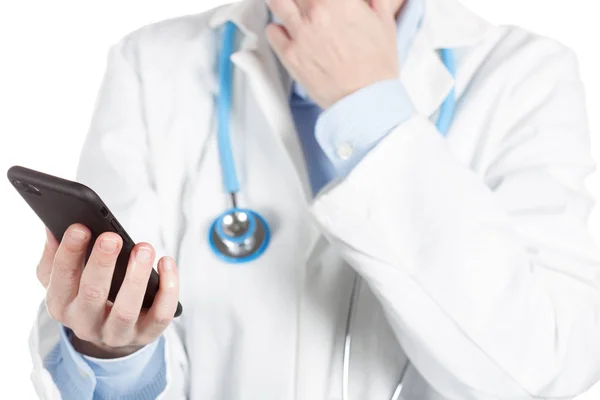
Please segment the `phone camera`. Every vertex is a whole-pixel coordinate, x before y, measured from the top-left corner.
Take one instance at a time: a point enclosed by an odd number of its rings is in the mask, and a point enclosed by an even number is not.
[[[15,187],[19,190],[28,193],[34,194],[40,196],[41,196],[41,194],[40,190],[36,187],[30,184],[17,180],[13,180],[12,182]]]
[[[25,190],[27,186],[27,185],[22,182],[18,180],[13,180],[12,182],[15,187],[20,190]]]

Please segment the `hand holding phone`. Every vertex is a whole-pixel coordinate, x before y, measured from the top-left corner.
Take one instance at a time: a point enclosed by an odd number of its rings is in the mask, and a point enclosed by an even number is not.
[[[50,316],[74,332],[73,345],[81,353],[100,358],[109,358],[127,355],[156,339],[174,318],[181,314],[182,307],[178,300],[178,284],[177,269],[173,260],[166,256],[158,262],[159,275],[153,268],[155,253],[151,245],[147,243],[135,244],[113,214],[95,192],[84,185],[22,167],[12,167],[8,172],[8,179],[47,227],[48,239],[37,272],[38,278],[47,290],[46,303]]]
[[[46,306],[51,317],[73,331],[72,344],[78,352],[97,358],[112,358],[126,356],[157,339],[168,326],[173,318],[178,305],[178,278],[176,264],[169,256],[159,259],[158,268],[160,278],[159,289],[150,308],[140,312],[148,280],[153,267],[155,252],[151,245],[144,243],[137,243],[132,250],[125,276],[115,300],[112,304],[107,301],[115,265],[123,244],[121,237],[113,232],[102,233],[95,242],[86,264],[82,270],[92,235],[88,228],[80,224],[74,224],[67,229],[60,244],[47,229],[47,241],[37,271],[38,278],[46,290]]]

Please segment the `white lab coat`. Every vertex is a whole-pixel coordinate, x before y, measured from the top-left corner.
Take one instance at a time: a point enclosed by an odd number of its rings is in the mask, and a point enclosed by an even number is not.
[[[290,79],[281,74],[262,32],[268,18],[263,0],[246,0],[207,13],[152,24],[129,35],[111,49],[106,76],[81,160],[78,178],[100,194],[136,241],[149,241],[163,254],[175,256],[180,267],[183,314],[166,333],[167,387],[160,399],[229,400],[332,400],[341,398],[342,351],[354,270],[364,278],[353,331],[350,392],[352,399],[389,399],[408,358],[403,400],[572,398],[600,379],[600,258],[585,223],[593,203],[583,181],[593,169],[582,87],[574,54],[556,42],[513,27],[493,27],[452,0],[427,0],[425,20],[400,75],[419,114],[397,127],[369,153],[347,177],[329,185],[313,200],[287,100]],[[215,259],[206,241],[210,223],[229,205],[222,187],[215,136],[215,60],[219,47],[219,25],[228,18],[238,23],[245,35],[233,59],[235,66],[232,135],[242,186],[239,202],[262,213],[273,227],[272,244],[261,258],[247,265],[232,266]],[[33,379],[40,398],[59,399],[59,394],[42,360],[58,340],[58,324],[50,320],[43,305],[31,336]],[[432,121],[453,83],[435,49],[454,48],[457,56],[457,110],[448,138],[441,138]]]

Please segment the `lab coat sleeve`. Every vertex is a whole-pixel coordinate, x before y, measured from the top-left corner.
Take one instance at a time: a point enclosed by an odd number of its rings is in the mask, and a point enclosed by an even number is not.
[[[476,161],[483,163],[477,169],[460,160],[427,117],[417,115],[394,129],[342,180],[324,190],[311,206],[312,214],[322,230],[378,296],[399,341],[414,366],[433,388],[448,399],[494,399],[571,398],[589,389],[600,377],[600,258],[586,223],[593,203],[583,184],[595,166],[591,156],[583,91],[574,54],[561,48],[533,65],[523,74],[512,73],[497,114],[485,135],[489,151]],[[464,102],[461,107],[478,107]]]
[[[136,53],[135,42],[128,36],[110,49],[106,71],[88,134],[80,158],[77,179],[97,192],[136,242],[147,241],[155,247],[158,256],[165,255],[160,226],[157,221],[158,203],[151,173],[147,134],[145,125],[143,105],[140,100],[143,85],[136,70]],[[60,325],[49,317],[43,303],[30,337],[33,366],[32,380],[41,399],[55,399],[60,398],[56,387],[44,365],[43,361],[58,341]],[[165,354],[167,383],[164,392],[157,398],[170,399],[186,399],[188,363],[177,320],[165,332]]]

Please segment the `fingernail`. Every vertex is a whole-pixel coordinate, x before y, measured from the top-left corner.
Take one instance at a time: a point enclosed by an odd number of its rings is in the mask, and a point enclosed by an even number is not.
[[[152,255],[152,251],[149,248],[145,247],[141,247],[137,249],[136,260],[144,262],[149,261]]]
[[[70,232],[70,237],[73,241],[77,242],[81,242],[85,240],[87,236],[86,232],[83,231],[78,229],[72,229]]]
[[[117,249],[118,245],[117,241],[107,238],[105,238],[101,240],[100,245],[100,249],[105,252],[107,253],[111,253],[115,251]]]
[[[164,267],[166,271],[171,271],[174,269],[175,265],[175,263],[173,259],[169,257],[166,257],[164,260]]]

